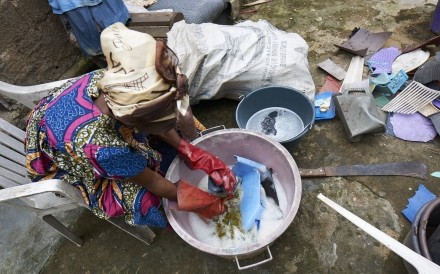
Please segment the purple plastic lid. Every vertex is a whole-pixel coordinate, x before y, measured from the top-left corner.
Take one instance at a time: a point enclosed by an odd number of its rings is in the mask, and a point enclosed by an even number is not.
[[[392,73],[392,64],[396,58],[400,55],[400,50],[394,47],[390,47],[388,48],[384,48],[380,50],[376,53],[367,61],[367,65],[368,65],[373,74],[390,73]]]

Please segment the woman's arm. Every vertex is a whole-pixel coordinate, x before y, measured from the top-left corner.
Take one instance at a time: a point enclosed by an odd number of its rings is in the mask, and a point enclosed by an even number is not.
[[[157,196],[166,198],[173,201],[177,201],[177,185],[167,180],[162,176],[156,172],[153,171],[147,167],[139,174],[133,177],[127,179],[127,181],[144,187]],[[162,140],[171,146],[177,149],[179,143],[181,138],[175,129],[171,129],[166,132],[157,136]]]
[[[148,189],[152,193],[160,197],[163,197],[173,201],[177,201],[177,186],[173,183],[167,180],[158,173],[153,171],[147,167],[139,174],[131,178],[127,179],[127,181],[144,187]]]
[[[173,128],[162,134],[157,135],[161,140],[165,142],[172,147],[177,149],[181,138],[180,136],[174,128]]]

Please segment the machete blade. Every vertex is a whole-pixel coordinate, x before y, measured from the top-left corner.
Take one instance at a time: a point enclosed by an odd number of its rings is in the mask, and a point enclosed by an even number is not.
[[[346,176],[402,176],[413,177],[426,180],[429,178],[428,167],[426,164],[418,162],[398,162],[394,163],[366,164],[349,165],[343,166],[328,166],[315,169],[300,169],[300,173],[301,177],[323,177]]]

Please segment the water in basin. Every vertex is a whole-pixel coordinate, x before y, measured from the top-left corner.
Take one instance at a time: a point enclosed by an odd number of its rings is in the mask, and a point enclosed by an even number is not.
[[[246,125],[246,129],[254,131],[260,132],[270,137],[279,142],[290,140],[300,134],[304,129],[304,124],[302,120],[296,113],[291,110],[285,108],[279,107],[269,107],[261,110],[252,115],[249,119]]]

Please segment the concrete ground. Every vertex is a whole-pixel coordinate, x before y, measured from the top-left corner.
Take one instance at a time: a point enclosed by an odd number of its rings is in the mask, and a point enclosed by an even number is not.
[[[156,230],[157,237],[151,246],[147,246],[103,220],[97,218],[87,211],[83,212],[77,221],[72,225],[73,231],[84,239],[83,247],[78,247],[64,239],[59,246],[38,272],[43,273],[253,273],[406,273],[402,258],[356,227],[316,198],[318,193],[322,193],[402,243],[411,225],[401,212],[422,182],[434,195],[440,193],[439,178],[431,177],[425,181],[408,177],[388,176],[363,176],[302,179],[303,192],[298,213],[290,226],[270,247],[273,257],[271,262],[241,272],[234,261],[205,253],[189,245],[171,230]],[[419,43],[435,36],[428,28],[436,2],[419,0],[325,1],[302,1],[275,0],[255,7],[258,12],[241,17],[250,20],[266,19],[279,29],[300,34],[309,44],[309,64],[317,89],[324,83],[325,73],[316,67],[318,63],[329,58],[347,70],[351,55],[336,48],[333,44],[339,44],[347,39],[354,27],[361,27],[373,31],[392,31],[393,35],[386,44],[404,48],[406,44]],[[428,164],[430,173],[439,170],[440,152],[438,136],[433,142],[426,143],[408,142],[383,134],[366,135],[359,143],[349,143],[340,119],[317,122],[309,133],[296,144],[286,145],[299,167],[306,168],[352,164],[406,161],[418,161]],[[206,127],[224,125],[228,128],[237,127],[235,120],[236,101],[219,100],[200,103],[192,108],[195,114]],[[259,259],[264,259],[264,254],[256,258],[242,261],[252,263]],[[431,53],[435,52],[438,48],[430,47]],[[41,239],[37,244],[46,244]],[[29,271],[16,271],[22,273]]]

